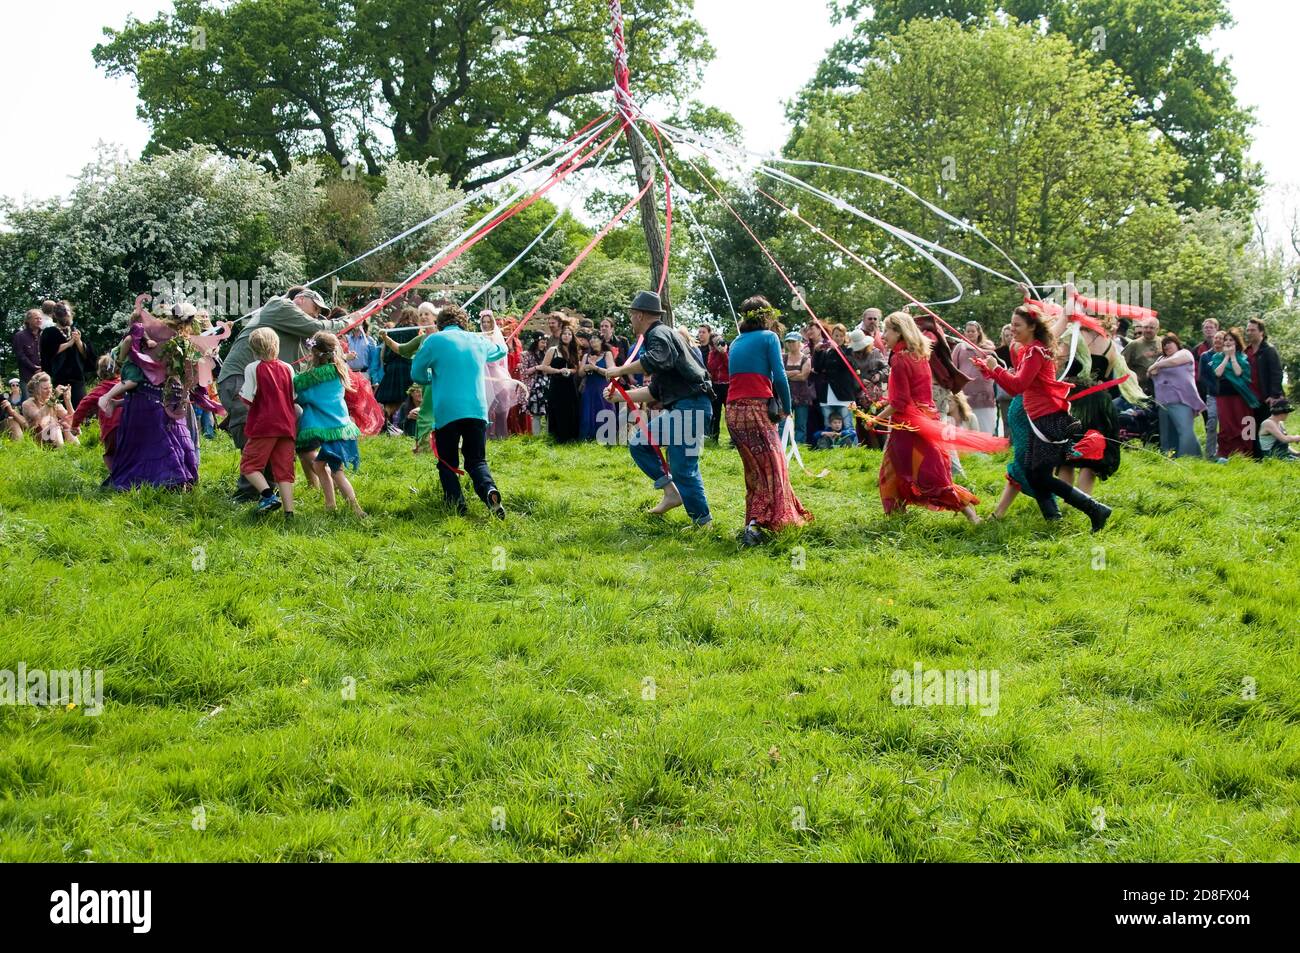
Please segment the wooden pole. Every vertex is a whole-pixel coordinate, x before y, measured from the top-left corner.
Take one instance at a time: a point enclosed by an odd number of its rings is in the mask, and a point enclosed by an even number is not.
[[[649,257],[653,288],[659,288],[664,312],[663,321],[670,326],[674,325],[669,284],[664,272],[665,243],[658,220],[656,189],[653,181],[657,174],[657,165],[632,126],[634,112],[630,95],[630,80],[623,27],[623,17],[620,0],[609,0],[615,47],[615,95],[620,116],[629,123],[626,135],[639,191],[649,179],[652,183],[640,200],[639,207]]]

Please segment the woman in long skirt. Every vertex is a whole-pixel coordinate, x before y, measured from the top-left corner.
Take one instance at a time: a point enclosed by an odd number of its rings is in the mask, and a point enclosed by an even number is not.
[[[729,381],[726,408],[728,432],[742,460],[746,486],[746,524],[740,540],[749,547],[761,543],[767,533],[806,524],[813,518],[796,496],[790,482],[787,462],[776,427],[769,414],[768,403],[775,397],[779,403],[782,424],[788,419],[793,408],[779,338],[769,329],[777,314],[766,298],[754,296],[741,305],[740,336],[733,342],[728,355]]]
[[[1013,337],[1019,349],[1016,353],[1016,369],[1014,373],[1000,367],[991,367],[985,359],[975,358],[976,367],[1012,395],[1022,395],[1029,428],[1026,477],[1045,519],[1059,522],[1061,515],[1055,501],[1057,496],[1089,517],[1094,534],[1104,528],[1111,514],[1110,509],[1056,476],[1055,471],[1073,458],[1076,446],[1084,435],[1082,426],[1069,414],[1071,385],[1057,378],[1052,352],[1055,346],[1055,338],[1044,310],[1039,305],[1029,304],[1016,309],[1011,322]],[[1009,486],[998,511],[1003,513],[1019,487]],[[1083,456],[1088,459],[1092,454],[1084,451]]]
[[[186,419],[175,419],[165,411],[162,389],[145,382],[126,393],[117,432],[116,451],[108,484],[116,489],[127,490],[140,485],[187,489],[195,485],[198,479],[198,460],[194,441]]]
[[[1218,410],[1218,453],[1220,460],[1236,455],[1251,458],[1254,453],[1254,408],[1260,407],[1260,401],[1252,386],[1251,366],[1240,331],[1234,328],[1225,331],[1224,350],[1211,358],[1211,367],[1218,384],[1217,406]]]
[[[1086,494],[1092,494],[1096,480],[1107,481],[1119,471],[1122,461],[1119,434],[1119,418],[1114,401],[1116,392],[1133,406],[1142,406],[1148,399],[1128,367],[1120,348],[1114,339],[1114,319],[1106,314],[1095,320],[1082,314],[1072,315],[1064,310],[1052,330],[1059,337],[1068,334],[1070,343],[1065,380],[1073,386],[1069,396],[1070,411],[1085,432],[1096,431],[1103,439],[1097,442],[1097,452],[1088,457],[1071,457],[1058,474],[1063,481],[1075,485]],[[1030,433],[1026,419],[1025,430]]]
[[[579,438],[579,399],[577,386],[579,359],[573,330],[567,326],[562,330],[559,343],[549,349],[539,371],[550,378],[548,397],[547,416],[549,431],[556,443],[576,442]]]
[[[982,521],[975,510],[979,498],[952,480],[951,452],[962,449],[991,453],[1005,448],[1006,442],[992,436],[943,425],[933,401],[933,381],[930,368],[931,342],[923,335],[910,315],[899,312],[885,318],[883,333],[886,350],[891,354],[888,403],[879,416],[895,425],[887,439],[878,482],[882,503],[887,514],[900,512],[913,504],[937,511],[959,512],[975,525]]]
[[[600,439],[609,444],[616,443],[617,427],[610,422],[616,420],[614,406],[604,398],[603,393],[609,382],[597,371],[603,368],[607,369],[615,366],[613,352],[598,334],[590,337],[588,344],[588,352],[582,356],[579,373],[580,386],[580,417],[579,436],[584,441]]]

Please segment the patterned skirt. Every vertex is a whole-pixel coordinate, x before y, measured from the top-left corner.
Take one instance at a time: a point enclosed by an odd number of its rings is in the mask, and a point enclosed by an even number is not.
[[[787,464],[777,430],[768,417],[766,400],[754,398],[738,400],[727,404],[726,413],[728,431],[742,460],[746,485],[746,524],[755,523],[769,531],[778,531],[788,526],[802,526],[814,518],[802,505],[791,486]]]

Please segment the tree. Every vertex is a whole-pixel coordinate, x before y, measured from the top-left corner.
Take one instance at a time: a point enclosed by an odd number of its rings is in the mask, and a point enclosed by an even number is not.
[[[218,285],[224,302],[228,282],[250,281],[265,267],[278,244],[271,227],[277,201],[274,178],[254,163],[217,156],[210,148],[196,146],[182,152],[161,154],[146,162],[132,162],[105,152],[82,171],[66,205],[54,200],[23,206],[3,205],[7,228],[0,240],[0,301],[11,320],[44,297],[67,298],[78,307],[79,319],[98,348],[110,343],[114,331],[122,327],[131,301],[138,293],[170,292],[178,284]],[[239,291],[243,297],[253,296],[251,284]]]
[[[1167,197],[1183,163],[1133,115],[1124,80],[1112,65],[1091,63],[1062,36],[1043,35],[1027,25],[990,25],[964,30],[952,20],[914,20],[897,36],[881,41],[855,92],[825,92],[811,102],[807,117],[787,151],[790,156],[885,173],[979,227],[1039,282],[1064,281],[1069,274],[1139,282],[1152,279],[1156,242],[1177,225],[1177,213]],[[817,169],[799,173],[816,185],[881,218],[1017,278],[1010,265],[978,237],[947,224],[901,193],[858,175]],[[777,194],[788,204],[801,201],[804,214],[926,301],[950,297],[953,286],[931,265],[874,226],[788,188]],[[854,263],[828,251],[799,224],[784,227],[802,235],[786,243],[797,254],[803,248],[811,307],[852,316],[869,304],[892,307],[904,303]],[[1014,295],[1009,283],[948,259],[968,293],[960,307],[990,324],[1002,322]],[[828,287],[835,296],[852,292],[857,300],[833,297],[819,308],[818,297]],[[857,284],[847,285],[840,271],[858,275]]]
[[[607,4],[602,0],[238,0],[218,8],[198,0],[174,0],[173,10],[145,23],[132,18],[93,51],[97,62],[109,75],[133,78],[140,94],[139,114],[152,128],[151,150],[180,147],[191,141],[209,143],[229,155],[249,157],[283,173],[303,155],[328,154],[339,166],[362,162],[370,175],[378,175],[386,158],[432,162],[454,187],[469,190],[502,177],[511,159],[557,141],[601,111],[612,77]],[[626,20],[628,50],[638,98],[683,105],[713,53],[692,13],[690,0],[641,0]],[[690,115],[707,118],[708,111],[696,109]]]
[[[1176,185],[1175,198],[1190,207],[1254,208],[1263,180],[1261,169],[1247,158],[1253,114],[1236,101],[1234,76],[1228,62],[1207,49],[1213,33],[1233,25],[1226,0],[984,0],[838,0],[832,4],[834,17],[854,24],[852,33],[835,44],[793,112],[800,117],[818,88],[852,86],[865,65],[878,56],[881,42],[915,20],[949,18],[969,28],[1005,15],[1067,38],[1093,62],[1116,65],[1133,85],[1132,116],[1160,131],[1184,160],[1183,180]]]

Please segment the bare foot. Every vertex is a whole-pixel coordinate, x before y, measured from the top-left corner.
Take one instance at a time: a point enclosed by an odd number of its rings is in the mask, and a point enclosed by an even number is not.
[[[674,484],[670,483],[664,489],[664,493],[663,498],[659,504],[648,512],[653,515],[662,515],[684,504],[677,489]]]
[[[963,509],[963,514],[972,525],[980,525],[983,521],[973,507],[968,506]]]
[[[353,511],[354,515],[359,519],[364,520],[368,518],[368,514],[359,506],[354,506]]]

